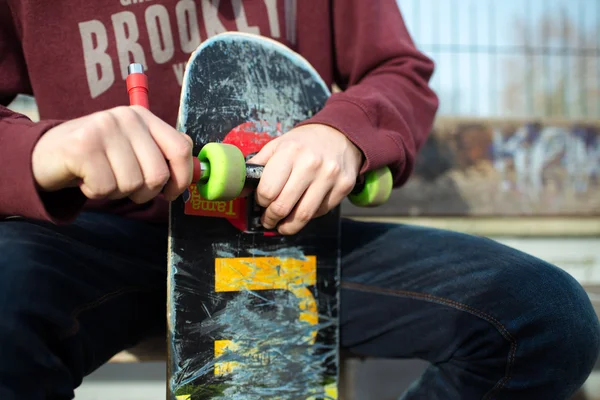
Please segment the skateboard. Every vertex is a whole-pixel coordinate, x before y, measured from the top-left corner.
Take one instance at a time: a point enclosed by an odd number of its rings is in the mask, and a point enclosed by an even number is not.
[[[317,113],[324,105],[331,93],[308,61],[275,40],[244,33],[228,32],[207,39],[191,54],[184,73],[177,128],[192,138],[194,143],[195,166],[193,183],[184,194],[170,204],[168,263],[168,394],[168,400],[241,399],[338,399],[338,339],[340,256],[340,207],[313,220],[297,235],[283,236],[260,226],[261,208],[255,203],[253,195],[241,196],[243,189],[254,189],[260,180],[263,166],[245,163],[266,144]],[[391,191],[392,181],[390,170],[385,168],[359,178],[349,198],[356,205],[375,206],[386,201]],[[131,79],[144,77],[132,69]],[[140,88],[131,83],[130,95]]]

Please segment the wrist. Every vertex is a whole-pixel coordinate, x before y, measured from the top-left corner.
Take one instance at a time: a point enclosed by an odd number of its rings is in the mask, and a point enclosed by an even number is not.
[[[364,153],[345,133],[338,129],[328,125],[324,125],[330,132],[334,132],[342,138],[347,146],[346,152],[350,155],[351,167],[356,171],[356,175],[358,175],[360,171],[366,160],[366,157]]]
[[[357,164],[357,170],[360,171],[365,163],[366,161],[366,157],[363,151],[354,143],[348,139],[352,145],[356,150],[358,154],[357,159],[358,157]]]

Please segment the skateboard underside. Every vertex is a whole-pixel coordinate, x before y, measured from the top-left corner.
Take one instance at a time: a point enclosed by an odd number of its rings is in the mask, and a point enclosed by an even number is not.
[[[169,335],[168,399],[337,399],[338,346],[339,209],[313,221],[296,236],[282,236],[263,231],[256,220],[260,212],[251,198],[228,201],[209,201],[202,199],[193,184],[187,193],[171,204],[170,216],[168,313]],[[184,78],[178,128],[194,139],[196,155],[205,143],[222,142],[236,144],[246,156],[257,151],[266,143],[317,112],[329,96],[328,90],[316,73],[304,59],[274,41],[245,34],[229,33],[216,36],[204,43],[190,58]]]

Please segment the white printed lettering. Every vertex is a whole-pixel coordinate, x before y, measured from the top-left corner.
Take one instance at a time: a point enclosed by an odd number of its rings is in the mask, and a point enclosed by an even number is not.
[[[152,1],[150,0],[120,0],[121,5],[126,6],[133,5],[131,4],[136,4],[146,2]]]
[[[186,63],[184,62],[182,63],[177,63],[173,65],[173,70],[176,76],[179,86],[182,86],[183,77],[185,69]]]
[[[296,15],[297,17],[296,4],[297,6],[296,0],[285,0],[285,4],[286,6],[285,10],[286,20],[286,36],[287,40],[296,45]]]
[[[210,37],[220,33],[226,32],[226,29],[223,25],[218,16],[218,12],[220,0],[207,0],[202,2],[202,11],[204,19],[207,36]]]
[[[102,22],[95,20],[79,23],[79,27],[82,43],[87,79],[90,92],[92,98],[96,98],[110,88],[115,79],[113,66],[111,58],[106,52],[108,45],[108,38],[106,30]],[[97,44],[94,48],[94,37]]]
[[[181,44],[181,48],[184,53],[190,53],[196,49],[200,44],[201,40],[199,30],[195,1],[189,0],[181,0],[176,7],[176,13],[179,31],[179,35]]]
[[[232,0],[232,3],[235,16],[236,23],[238,31],[242,32],[255,34],[259,35],[261,30],[256,26],[249,26],[246,15],[242,0]]]
[[[278,0],[264,0],[267,10],[270,28],[272,38],[279,38],[280,34],[279,17],[277,7]]]
[[[149,37],[152,55],[155,62],[159,64],[164,64],[173,58],[174,52],[174,43],[168,12],[165,6],[157,4],[147,8],[145,15],[145,20]]]
[[[146,70],[147,68],[146,60],[142,46],[137,42],[139,38],[139,32],[134,13],[129,11],[123,11],[112,16],[113,27],[115,32],[115,39],[117,47],[121,73],[124,80],[127,76],[127,68],[129,64],[133,62],[142,64]],[[133,56],[131,59],[130,54]]]

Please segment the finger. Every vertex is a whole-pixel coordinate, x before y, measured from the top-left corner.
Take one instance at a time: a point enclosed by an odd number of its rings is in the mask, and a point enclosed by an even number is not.
[[[264,227],[268,229],[273,229],[277,224],[291,213],[302,196],[312,183],[314,178],[311,174],[307,173],[305,169],[294,168],[291,173],[288,180],[284,182],[284,186],[279,195],[268,206],[261,217],[261,221]]]
[[[117,183],[110,163],[103,152],[98,151],[87,155],[86,159],[82,162],[81,168],[77,176],[81,176],[82,180],[80,185],[80,189],[85,196],[90,199],[101,199],[110,196],[113,192],[117,190]]]
[[[246,162],[250,164],[262,165],[262,166],[266,165],[273,155],[277,147],[278,143],[277,139],[274,139],[263,146],[261,150]]]
[[[346,180],[338,181],[332,189],[325,197],[319,208],[315,214],[313,218],[318,218],[326,214],[336,207],[339,206],[344,199],[351,191],[354,186],[355,181],[351,181],[347,178]]]
[[[130,142],[126,136],[121,134],[113,134],[104,136],[106,157],[109,163],[116,181],[116,190],[107,197],[110,199],[118,199],[127,197],[142,187],[144,182],[144,178],[135,153]]]
[[[331,191],[334,185],[333,182],[323,179],[314,182],[305,192],[301,197],[292,211],[284,220],[279,223],[278,232],[283,235],[290,235],[298,233],[302,229],[314,218],[318,216],[318,213],[328,206],[327,202],[331,195]]]
[[[192,152],[193,146],[193,142],[191,138],[185,134],[180,136],[182,136],[185,144],[182,144],[180,148],[173,151],[173,155],[165,156],[169,161],[168,165],[169,173],[169,178],[163,189],[163,192],[166,198],[171,201],[176,199],[180,195],[189,187],[192,182],[194,165]]]
[[[181,194],[191,183],[193,175],[193,160],[192,156],[193,142],[189,136],[179,132],[157,117],[152,114],[143,107],[132,106],[141,116],[145,121],[154,140],[164,157],[168,162],[170,177],[163,191],[167,199],[172,200]]]
[[[267,209],[279,196],[291,175],[294,162],[294,156],[287,151],[281,151],[273,155],[268,161],[264,167],[259,183],[256,189],[256,203]]]
[[[332,192],[330,191],[325,197],[319,208],[316,212],[313,218],[313,219],[322,217],[328,213],[339,204],[331,200],[332,196]]]
[[[340,205],[344,198],[350,194],[354,188],[356,184],[356,178],[354,174],[350,174],[346,173],[339,177],[335,184],[327,201],[327,205],[328,209],[327,212],[337,206]]]
[[[143,181],[142,186],[128,196],[132,201],[139,204],[149,201],[158,195],[167,183],[170,177],[170,173],[169,166],[159,148],[150,134],[148,129],[139,115],[135,114],[138,118],[139,124],[126,132],[136,157],[142,176]]]

